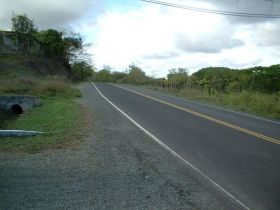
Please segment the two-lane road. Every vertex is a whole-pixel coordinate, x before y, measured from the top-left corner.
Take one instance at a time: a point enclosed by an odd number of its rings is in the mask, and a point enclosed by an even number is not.
[[[124,86],[118,87],[110,84],[96,83],[96,87],[105,97],[122,110],[134,120],[187,161],[193,165],[241,202],[251,209],[280,209],[280,123],[250,116],[189,101],[166,95],[153,91],[131,86]]]

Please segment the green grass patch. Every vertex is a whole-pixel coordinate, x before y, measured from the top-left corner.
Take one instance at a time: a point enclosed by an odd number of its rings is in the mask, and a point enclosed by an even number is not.
[[[240,93],[231,92],[226,94],[217,92],[213,94],[208,94],[208,91],[204,90],[194,89],[188,89],[180,91],[174,90],[164,90],[161,88],[145,86],[145,87],[149,88],[168,94],[175,95],[181,97],[198,101],[215,105],[222,106],[238,111],[242,111],[246,112],[265,117],[276,119],[280,119],[280,96],[273,94],[268,94],[257,92],[252,92],[244,91]]]
[[[58,148],[70,144],[78,138],[79,129],[82,127],[83,115],[79,106],[79,105],[74,102],[72,98],[53,97],[49,97],[42,100],[42,105],[31,110],[26,112],[15,120],[13,119],[9,120],[6,124],[7,129],[33,130],[46,132],[45,134],[34,137],[26,137],[22,138],[18,137],[0,138],[0,151],[13,151],[34,152],[50,148]]]

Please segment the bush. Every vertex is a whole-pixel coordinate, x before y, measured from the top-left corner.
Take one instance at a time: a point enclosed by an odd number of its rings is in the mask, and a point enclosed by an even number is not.
[[[29,79],[11,79],[9,80],[1,81],[0,92],[0,94],[27,94],[31,92],[33,86],[36,84],[33,80]]]
[[[37,94],[35,95],[48,96],[72,96],[77,97],[81,96],[80,91],[75,88],[74,88],[68,83],[62,80],[49,80],[45,82],[42,82],[44,83],[38,85],[33,89],[33,93]]]

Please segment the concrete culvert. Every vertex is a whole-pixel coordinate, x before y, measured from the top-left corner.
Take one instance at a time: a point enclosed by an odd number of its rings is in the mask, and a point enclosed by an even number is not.
[[[22,108],[19,104],[15,104],[11,106],[11,110],[13,114],[18,115],[19,115],[23,113],[23,109]]]

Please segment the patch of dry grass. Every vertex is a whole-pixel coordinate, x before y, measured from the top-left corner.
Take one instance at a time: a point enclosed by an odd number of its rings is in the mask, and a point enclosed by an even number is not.
[[[78,89],[74,88],[71,84],[71,83],[63,79],[54,77],[52,77],[45,80],[37,80],[18,78],[14,78],[9,80],[5,80],[1,81],[0,91],[0,95],[19,95],[17,94],[25,95],[48,96],[60,96],[77,97],[81,96],[81,95]]]
[[[222,93],[216,92],[210,95],[207,90],[193,89],[186,89],[178,91],[174,89],[164,90],[161,88],[156,87],[152,89],[164,92],[164,93],[176,95],[182,97],[189,99],[192,99],[208,103],[211,103],[216,105],[220,105],[234,109],[252,113],[263,116],[271,118],[280,119],[280,98],[279,93],[273,94],[268,94],[259,92],[255,92],[243,91],[239,93],[233,92],[226,93]]]

